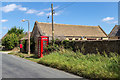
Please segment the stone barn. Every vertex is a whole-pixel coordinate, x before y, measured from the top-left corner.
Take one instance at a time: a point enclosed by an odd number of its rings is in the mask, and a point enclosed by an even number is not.
[[[120,39],[120,25],[115,25],[115,26],[109,34],[109,36],[108,34],[109,39]]]
[[[76,25],[60,24],[58,24],[54,23],[54,37],[55,39],[64,40],[107,40],[108,38],[107,39],[107,34],[104,32],[100,26],[92,26]],[[49,37],[49,41],[52,40],[52,24],[50,23],[45,23],[36,21],[34,25],[33,32],[32,30],[31,37],[33,37],[33,38],[35,42],[35,52],[37,55],[38,49],[38,37],[41,36],[47,36]]]

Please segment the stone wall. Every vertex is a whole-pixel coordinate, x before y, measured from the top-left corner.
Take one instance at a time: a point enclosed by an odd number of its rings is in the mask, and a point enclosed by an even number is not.
[[[85,54],[90,53],[96,53],[100,52],[102,54],[104,52],[108,53],[112,52],[120,54],[120,40],[93,40],[95,41],[91,40],[83,40],[79,41],[64,41],[63,44],[65,48],[72,48],[74,51],[81,50],[79,51]],[[58,42],[57,44],[59,44]]]
[[[88,53],[95,53],[100,52],[101,53],[106,52],[107,53],[111,52],[115,52],[119,54],[120,54],[120,40],[101,40],[97,41],[75,41],[74,44],[76,46],[72,46],[75,48],[76,51],[78,49],[85,54]]]

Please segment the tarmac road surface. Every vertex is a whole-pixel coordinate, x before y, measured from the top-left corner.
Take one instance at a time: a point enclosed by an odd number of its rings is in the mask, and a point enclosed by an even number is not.
[[[34,62],[21,58],[16,56],[7,54],[0,52],[1,55],[2,53],[2,78],[78,78],[82,79],[82,77],[77,76],[63,71],[48,67],[44,66],[45,65],[38,64]]]

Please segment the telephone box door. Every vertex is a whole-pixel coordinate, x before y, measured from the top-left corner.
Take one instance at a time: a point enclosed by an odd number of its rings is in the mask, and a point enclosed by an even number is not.
[[[39,37],[38,40],[38,57],[40,57],[41,49],[41,37]]]

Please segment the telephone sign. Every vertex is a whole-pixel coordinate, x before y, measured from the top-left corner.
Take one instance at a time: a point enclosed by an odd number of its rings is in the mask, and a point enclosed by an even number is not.
[[[38,38],[38,55],[39,59],[40,57],[44,57],[43,56],[47,50],[44,48],[48,45],[49,39],[47,36],[41,36],[39,37]]]

